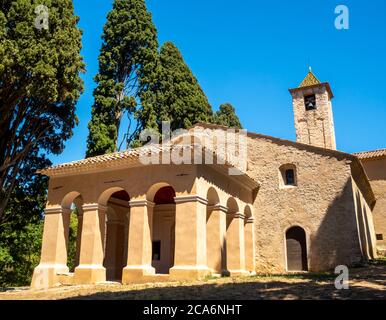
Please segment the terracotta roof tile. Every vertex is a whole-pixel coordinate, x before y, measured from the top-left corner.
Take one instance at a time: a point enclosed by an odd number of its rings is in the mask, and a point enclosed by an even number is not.
[[[381,150],[368,151],[356,153],[353,154],[356,156],[360,159],[371,159],[375,158],[386,157],[386,149],[379,149]]]

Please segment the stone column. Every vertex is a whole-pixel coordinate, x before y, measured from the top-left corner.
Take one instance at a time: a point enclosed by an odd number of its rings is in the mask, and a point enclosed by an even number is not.
[[[117,259],[117,255],[119,243],[117,237],[119,233],[119,229],[120,221],[118,220],[111,220],[106,222],[106,231],[107,237],[105,237],[105,251],[104,266],[106,269],[106,279],[115,280],[116,273]]]
[[[97,204],[87,204],[83,206],[83,218],[81,240],[80,265],[75,268],[74,283],[77,284],[93,284],[106,281],[106,271],[103,265],[104,255],[104,247],[105,225],[107,207]]]
[[[245,269],[249,272],[253,274],[255,274],[255,255],[254,234],[254,221],[252,217],[245,219],[244,231],[245,245]]]
[[[123,269],[122,282],[125,284],[143,280],[144,276],[155,274],[155,270],[152,266],[152,234],[153,212],[154,205],[152,202],[145,200],[134,200],[129,202],[130,208],[130,215],[128,233],[128,247],[127,266]]]
[[[67,266],[67,247],[68,231],[70,215],[70,209],[64,209],[60,206],[47,208],[45,210],[45,218],[41,254],[40,264],[35,268],[32,280],[31,287],[35,289],[42,289],[51,287],[58,282],[57,275],[59,273],[67,273],[69,270]]]
[[[175,197],[176,207],[175,240],[175,250],[174,265],[170,270],[170,276],[174,279],[200,279],[208,275],[211,272],[207,266],[206,247],[206,210],[207,200],[195,195],[190,196]]]
[[[83,212],[82,210],[78,210],[78,215],[77,217],[78,221],[76,240],[76,252],[75,263],[75,267],[79,266],[80,258],[81,243],[81,239],[83,220]]]
[[[243,275],[248,274],[245,268],[245,254],[244,231],[244,216],[239,213],[234,214],[227,214],[227,230],[226,234],[227,258],[227,270],[231,276],[236,275]]]
[[[207,240],[207,264],[213,273],[221,274],[226,273],[226,246],[225,242],[226,236],[226,214],[228,209],[225,206],[218,205],[208,207],[207,232],[206,238]]]

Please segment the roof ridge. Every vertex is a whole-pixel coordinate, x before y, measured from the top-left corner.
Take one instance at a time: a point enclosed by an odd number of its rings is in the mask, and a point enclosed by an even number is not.
[[[324,148],[311,145],[291,140],[276,137],[259,133],[252,132],[245,129],[241,129],[247,131],[247,135],[254,137],[252,136],[254,136],[262,138],[270,139],[274,141],[278,141],[291,144],[295,146],[311,149],[311,150],[324,152],[329,154],[333,154],[337,156],[344,156],[348,158],[352,158],[355,156],[354,155],[342,151]],[[195,124],[192,128],[199,126],[203,126],[221,129],[225,130],[228,129],[233,129],[222,125],[211,124],[211,123],[200,122]],[[235,129],[238,130],[242,130],[240,129]]]

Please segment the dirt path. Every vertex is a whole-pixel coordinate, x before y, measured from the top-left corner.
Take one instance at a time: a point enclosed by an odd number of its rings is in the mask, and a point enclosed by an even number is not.
[[[346,290],[336,290],[334,286],[335,275],[331,274],[315,275],[311,274],[278,276],[258,276],[242,278],[232,278],[210,279],[203,281],[176,283],[163,283],[136,285],[123,285],[111,283],[89,286],[60,287],[42,291],[34,291],[27,288],[18,288],[0,293],[0,300],[31,299],[143,299],[187,299],[191,300],[200,299],[238,299],[242,300],[277,299],[379,299],[386,300],[386,265],[374,265],[369,267],[350,270],[350,288]]]

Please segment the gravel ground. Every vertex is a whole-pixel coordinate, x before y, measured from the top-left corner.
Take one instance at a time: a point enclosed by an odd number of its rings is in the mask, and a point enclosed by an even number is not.
[[[165,299],[187,299],[191,300],[214,299],[258,300],[263,299],[273,300],[284,299],[288,300],[301,299],[369,299],[386,300],[386,263],[381,263],[362,268],[350,269],[350,286],[348,290],[335,290],[334,282],[336,275],[330,274],[270,275],[259,275],[250,277],[208,279],[202,281],[157,283],[137,285],[123,285],[116,283],[108,283],[90,286],[65,286],[44,290],[29,290],[29,288],[9,288],[0,293],[0,300],[14,300],[21,299],[36,300],[69,299],[102,299],[113,300],[130,299],[152,300]]]

